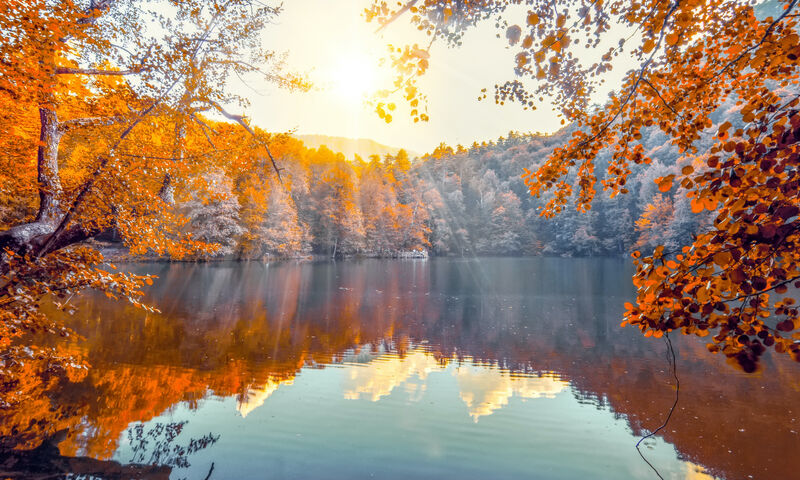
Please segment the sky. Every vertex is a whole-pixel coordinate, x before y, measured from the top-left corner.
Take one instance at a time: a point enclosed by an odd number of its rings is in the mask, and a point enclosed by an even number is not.
[[[256,125],[273,132],[294,130],[299,134],[317,134],[371,139],[390,146],[406,148],[417,153],[429,152],[443,141],[452,146],[497,138],[511,131],[552,133],[561,127],[560,121],[549,107],[525,111],[518,105],[496,105],[491,97],[494,84],[513,78],[513,54],[505,40],[497,39],[493,21],[468,32],[460,49],[448,49],[442,41],[431,47],[431,67],[420,83],[421,91],[427,95],[430,121],[415,123],[398,102],[398,111],[389,125],[360,100],[360,90],[383,89],[391,87],[390,76],[375,70],[379,58],[386,50],[386,44],[426,44],[426,37],[409,26],[408,18],[401,18],[376,34],[377,24],[365,22],[363,11],[370,0],[293,0],[284,4],[285,9],[274,25],[267,26],[263,35],[264,48],[288,53],[287,64],[293,70],[307,73],[316,85],[315,91],[294,93],[281,90],[257,77],[246,78],[246,83],[236,82],[234,90],[251,101],[245,113]],[[480,90],[485,87],[491,92],[488,100],[478,101]]]
[[[513,72],[515,50],[509,48],[504,35],[497,38],[498,31],[491,20],[471,29],[465,36],[462,47],[451,49],[442,42],[433,43],[429,70],[419,83],[422,93],[427,95],[430,121],[414,123],[406,110],[399,108],[390,124],[385,123],[360,97],[365,91],[391,88],[391,76],[377,70],[378,59],[386,52],[386,45],[427,44],[428,38],[410,26],[408,13],[377,33],[377,24],[366,22],[362,11],[374,0],[292,0],[283,3],[284,10],[274,24],[266,26],[263,36],[264,48],[288,54],[287,63],[292,70],[306,73],[316,86],[315,91],[294,93],[280,90],[258,77],[245,78],[246,83],[235,80],[233,90],[251,102],[244,113],[257,125],[271,132],[293,131],[299,134],[314,134],[371,139],[392,147],[402,147],[419,154],[429,152],[442,142],[452,146],[496,139],[510,131],[552,133],[562,127],[560,120],[547,102],[535,110],[524,110],[517,104],[496,105],[492,97],[494,84],[515,79]],[[613,71],[605,74],[606,84],[592,97],[595,103],[604,104],[608,93],[618,85],[627,71],[638,66],[628,54],[615,58]],[[623,27],[612,25],[599,49],[587,52],[587,58],[616,44],[618,39],[632,36],[635,46],[639,37]],[[512,24],[525,18],[525,8],[521,6],[507,17]],[[488,88],[488,100],[478,101],[481,88]]]

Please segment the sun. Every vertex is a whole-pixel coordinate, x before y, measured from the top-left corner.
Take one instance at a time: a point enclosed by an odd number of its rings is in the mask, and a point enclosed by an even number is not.
[[[333,71],[333,91],[341,98],[349,102],[357,102],[363,99],[375,90],[377,75],[377,71],[375,65],[366,55],[353,53],[340,58]]]

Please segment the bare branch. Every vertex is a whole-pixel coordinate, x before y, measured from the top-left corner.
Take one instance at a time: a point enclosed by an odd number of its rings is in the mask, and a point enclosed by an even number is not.
[[[645,78],[642,78],[642,81],[650,87],[655,93],[665,106],[679,118],[683,118],[683,116],[672,107],[663,97],[660,92],[650,81]]]
[[[133,75],[142,73],[151,70],[153,66],[146,66],[146,60],[151,56],[154,45],[150,45],[146,52],[138,60],[137,58],[138,65],[125,70],[111,70],[103,69],[81,68],[59,67],[55,69],[55,74],[91,75],[100,76],[114,76]]]
[[[202,120],[196,115],[192,112],[191,116],[194,121],[201,127],[200,129],[202,133],[203,133],[207,140],[214,150],[218,150],[210,137],[208,131],[216,134],[217,133],[214,129],[209,126]]]

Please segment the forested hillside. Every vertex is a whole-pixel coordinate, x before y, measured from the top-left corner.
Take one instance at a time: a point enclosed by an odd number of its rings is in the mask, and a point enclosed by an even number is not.
[[[550,136],[512,132],[492,142],[454,147],[443,145],[421,158],[410,159],[404,150],[395,155],[348,158],[324,146],[312,150],[294,137],[275,137],[271,140],[283,172],[283,184],[274,175],[256,174],[249,170],[226,172],[222,169],[204,174],[205,183],[213,190],[212,201],[187,198],[178,206],[189,221],[187,227],[196,239],[221,244],[214,256],[245,258],[279,257],[314,254],[329,256],[369,255],[390,256],[422,248],[435,255],[558,255],[571,256],[622,255],[636,248],[651,248],[661,243],[672,249],[685,245],[708,220],[707,215],[693,213],[685,191],[679,186],[661,192],[655,179],[677,173],[686,163],[658,129],[646,130],[642,142],[654,162],[635,166],[626,187],[628,193],[613,198],[601,191],[590,212],[582,213],[569,207],[553,220],[539,216],[547,198],[530,197],[520,174],[541,164],[554,148],[563,144],[570,134],[569,128]],[[611,153],[601,153],[598,171],[603,171]]]
[[[581,256],[625,254],[636,248],[649,248],[662,243],[671,248],[682,247],[708,220],[706,216],[693,213],[684,190],[676,188],[661,192],[654,179],[679,172],[684,162],[657,129],[648,130],[642,142],[655,160],[652,164],[635,166],[626,186],[627,193],[611,198],[608,192],[600,192],[590,212],[578,212],[571,204],[555,218],[547,219],[539,215],[547,199],[532,197],[520,177],[520,173],[537,168],[554,148],[563,144],[571,132],[566,129],[552,136],[520,135],[512,132],[494,142],[472,145],[469,149],[441,147],[413,168],[433,218],[430,239],[433,251],[440,254],[508,255],[512,254]],[[611,152],[603,152],[599,157],[597,172],[603,172]]]

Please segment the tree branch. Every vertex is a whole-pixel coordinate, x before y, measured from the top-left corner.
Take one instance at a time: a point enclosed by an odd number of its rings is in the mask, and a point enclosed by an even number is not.
[[[417,3],[417,0],[411,0],[406,3],[403,7],[396,12],[385,22],[375,31],[376,34],[392,23]]]
[[[642,78],[642,81],[646,84],[651,87],[651,88],[666,107],[678,117],[683,119],[683,116],[672,107],[663,97],[660,92],[650,81],[645,78]]]
[[[200,130],[204,135],[208,142],[214,150],[217,150],[216,146],[209,135],[207,130],[211,132],[216,134],[217,132],[212,128],[208,125],[196,115],[192,112],[191,116],[194,121],[201,127]]]
[[[645,74],[650,64],[653,60],[664,38],[666,29],[667,22],[679,5],[682,0],[676,0],[665,16],[659,38],[654,48],[652,53],[648,59],[640,69],[636,79],[627,95],[621,103],[614,116],[599,129],[595,134],[579,143],[573,150],[578,150],[592,141],[600,137],[617,119],[623,111],[638,89],[639,84],[645,79]]]
[[[718,72],[707,81],[711,81],[722,75],[731,67],[741,60],[746,55],[763,44],[774,28],[779,23],[786,17],[797,4],[798,0],[792,0],[786,7],[784,12],[768,26],[764,34],[759,42],[744,50],[734,59],[729,62]]]
[[[58,127],[60,132],[64,133],[74,129],[101,125],[106,126],[123,122],[126,117],[118,116],[114,116],[112,117],[86,117],[73,119],[60,122]]]
[[[228,112],[218,103],[212,100],[208,102],[225,117],[238,123],[259,143],[263,146],[268,155],[280,183],[282,183],[282,179],[280,173],[280,169],[267,143],[263,141],[249,125],[244,121],[244,116],[232,114]]]
[[[91,69],[87,69],[64,67],[56,67],[55,74],[91,75],[106,76],[118,76],[138,74],[147,70],[147,68],[141,67],[125,70],[111,70]]]

